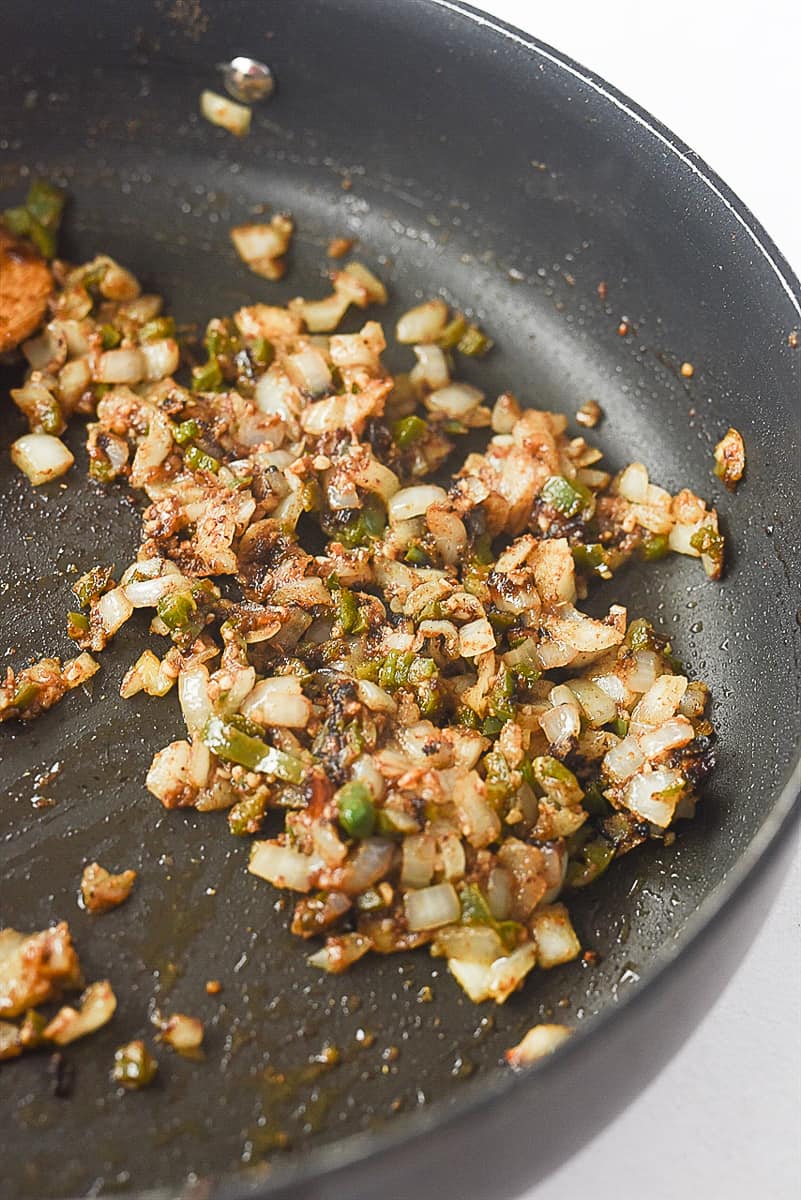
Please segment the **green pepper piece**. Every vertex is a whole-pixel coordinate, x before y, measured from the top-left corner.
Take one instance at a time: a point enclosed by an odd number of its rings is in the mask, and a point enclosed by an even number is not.
[[[228,813],[228,821],[230,832],[235,836],[245,836],[258,833],[267,807],[267,793],[263,789],[234,804]]]
[[[340,588],[338,592],[339,613],[337,614],[344,634],[360,634],[366,631],[366,623],[360,611],[358,603],[353,592],[345,588]]]
[[[29,236],[31,231],[32,221],[30,212],[25,207],[19,206],[4,210],[3,215],[3,219],[8,229],[14,236],[21,237]]]
[[[88,635],[90,626],[88,617],[84,613],[80,612],[70,611],[67,615],[67,635],[74,640],[79,640]]]
[[[112,1075],[114,1082],[127,1089],[140,1089],[152,1083],[157,1073],[158,1067],[157,1061],[150,1053],[141,1040],[135,1040],[115,1051]]]
[[[429,558],[420,546],[416,544],[411,544],[407,550],[405,556],[405,561],[411,565],[422,566],[429,564]]]
[[[594,510],[594,497],[588,488],[576,481],[569,481],[562,476],[555,475],[548,478],[542,489],[541,494],[542,499],[566,517],[570,518],[583,511],[589,513]]]
[[[192,390],[199,392],[219,391],[223,383],[223,374],[217,357],[211,357],[204,365],[193,368],[192,375]]]
[[[190,444],[184,452],[184,460],[186,465],[192,470],[202,470],[217,474],[220,468],[221,463],[217,459],[201,450],[199,447]]]
[[[600,543],[579,544],[572,547],[572,554],[575,565],[579,570],[587,574],[595,574],[604,579],[609,579],[612,575],[603,547]]]
[[[174,426],[172,431],[174,440],[180,445],[184,445],[201,435],[201,429],[199,424],[194,418],[190,418],[179,423],[178,425]]]
[[[641,553],[643,558],[647,561],[657,561],[662,559],[668,554],[670,549],[668,536],[663,534],[652,534],[641,543]]]
[[[393,439],[400,449],[405,449],[426,435],[428,431],[427,423],[417,415],[412,414],[398,420],[393,424],[392,431]]]
[[[147,343],[173,337],[175,333],[175,319],[170,316],[161,316],[146,322],[139,331],[139,343]]]
[[[339,823],[348,836],[359,839],[367,838],[373,833],[376,821],[376,813],[373,798],[368,788],[358,780],[352,780],[338,790],[335,797],[339,816]]]
[[[258,337],[250,347],[249,351],[251,358],[255,364],[266,368],[272,363],[275,353],[273,345],[265,337]]]
[[[92,601],[97,599],[113,586],[113,567],[97,565],[78,579],[73,585],[72,590],[81,607],[88,607]]]
[[[501,731],[505,723],[504,719],[494,716],[487,716],[481,724],[481,732],[488,737],[496,737]]]
[[[101,330],[102,346],[103,350],[109,350],[118,346],[122,340],[122,334],[113,325],[106,323],[101,326]]]
[[[459,897],[461,905],[461,915],[460,920],[462,924],[473,925],[494,925],[494,919],[488,903],[480,887],[474,883],[463,885],[459,893]]]
[[[41,690],[40,685],[30,680],[26,680],[18,684],[12,699],[12,706],[22,709],[25,708],[35,701]]]
[[[232,723],[214,715],[207,722],[201,734],[202,740],[221,759],[241,765],[250,770],[273,775],[287,782],[300,783],[304,775],[304,764],[296,757],[269,745],[260,738],[242,732]]]
[[[484,357],[495,343],[476,325],[472,324],[467,327],[457,343],[457,350],[464,355],[472,357]]]
[[[456,348],[462,338],[465,334],[468,328],[466,319],[463,314],[458,313],[444,327],[436,340],[436,344],[442,349],[449,350]]]
[[[33,218],[44,228],[51,231],[56,231],[60,222],[66,198],[63,191],[45,180],[37,179],[31,183],[26,199],[25,206]]]
[[[623,718],[617,717],[610,724],[611,730],[618,736],[622,738],[626,736],[628,732],[629,724],[628,720]]]
[[[197,610],[197,604],[189,591],[175,590],[164,594],[158,601],[156,607],[157,615],[171,631],[181,631],[187,628]]]
[[[608,867],[615,855],[615,846],[602,837],[598,837],[585,843],[580,852],[578,858],[568,862],[567,881],[569,886],[581,888],[595,881]]]

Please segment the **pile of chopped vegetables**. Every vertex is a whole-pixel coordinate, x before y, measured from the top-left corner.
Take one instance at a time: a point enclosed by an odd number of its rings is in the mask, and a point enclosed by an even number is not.
[[[52,658],[12,674],[0,688],[0,719],[30,719],[97,667],[94,659],[138,608],[150,610],[153,642],[127,670],[121,694],[178,695],[187,736],[156,752],[145,785],[163,807],[225,812],[231,835],[252,838],[249,871],[298,897],[290,927],[301,939],[320,939],[308,962],[337,973],[363,956],[429,946],[474,1001],[504,1001],[534,967],[552,968],[582,951],[562,898],[598,880],[613,860],[649,838],[667,838],[676,819],[691,816],[713,760],[707,686],[686,676],[664,636],[616,602],[598,620],[578,605],[634,556],[655,561],[673,552],[697,558],[710,579],[720,577],[724,550],[715,510],[686,488],[671,496],[636,462],[612,476],[584,436],[571,436],[564,415],[529,408],[509,393],[492,399],[458,378],[464,356],[482,356],[492,345],[485,333],[437,297],[404,314],[394,334],[409,349],[410,371],[392,376],[382,361],[386,330],[373,318],[352,334],[335,332],[347,310],[386,303],[385,285],[357,261],[333,272],[331,295],[278,307],[256,303],[207,325],[201,360],[177,340],[174,321],[125,268],[103,255],[77,267],[55,260],[47,324],[22,348],[30,370],[13,397],[31,426],[11,451],[34,485],[63,473],[73,462],[60,437],[73,415],[86,418],[90,475],[103,487],[123,487],[146,496],[139,551],[120,572],[104,560],[78,580],[67,630],[82,653],[63,668]],[[235,231],[237,246],[254,270],[271,278],[282,273],[293,222],[285,218]],[[118,1064],[120,1080],[152,1068],[128,1048]],[[484,449],[459,455],[459,440],[486,429]],[[259,836],[269,813],[281,814],[282,833]],[[581,421],[587,429],[601,417],[597,405],[584,405]]]

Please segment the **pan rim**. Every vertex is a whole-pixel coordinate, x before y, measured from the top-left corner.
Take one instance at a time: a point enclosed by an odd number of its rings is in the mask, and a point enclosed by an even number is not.
[[[460,1100],[434,1102],[415,1112],[398,1116],[379,1132],[362,1132],[305,1152],[300,1162],[278,1164],[270,1175],[258,1183],[244,1176],[229,1175],[211,1181],[213,1200],[264,1200],[288,1187],[298,1188],[329,1175],[373,1162],[436,1131],[454,1127],[514,1093],[521,1099],[534,1093],[540,1079],[563,1068],[572,1057],[582,1054],[586,1039],[598,1036],[646,1002],[669,970],[700,947],[768,861],[782,836],[791,836],[801,823],[801,738],[797,738],[791,770],[767,817],[727,875],[699,905],[677,940],[670,943],[646,969],[641,984],[576,1030],[576,1034],[552,1056],[515,1075],[511,1073],[468,1085]],[[789,263],[751,211],[705,161],[667,127],[607,81],[548,44],[510,24],[459,0],[416,0],[452,14],[526,52],[533,63],[542,59],[593,91],[639,127],[644,135],[657,140],[671,157],[693,173],[700,187],[710,192],[735,219],[773,275],[801,322],[801,283]],[[172,1200],[184,1194],[188,1200],[193,1193],[191,1183],[186,1190],[174,1187],[125,1192],[130,1200]]]

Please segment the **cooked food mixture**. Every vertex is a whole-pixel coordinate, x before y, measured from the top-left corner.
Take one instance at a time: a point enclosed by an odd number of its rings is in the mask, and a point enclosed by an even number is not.
[[[96,656],[139,608],[150,616],[150,642],[125,675],[121,694],[178,698],[187,736],[157,751],[143,785],[164,808],[194,807],[250,843],[250,872],[298,896],[290,928],[312,947],[311,965],[338,973],[365,955],[429,947],[474,1001],[504,1001],[534,967],[553,968],[582,953],[564,901],[647,838],[671,838],[674,821],[691,816],[713,759],[707,688],[677,663],[667,639],[625,605],[625,580],[609,583],[632,557],[653,561],[674,552],[696,558],[711,580],[720,577],[724,549],[716,511],[686,487],[672,496],[637,462],[613,475],[563,415],[531,408],[525,394],[490,397],[458,377],[465,356],[482,356],[492,345],[485,333],[437,297],[404,313],[393,333],[409,350],[409,372],[392,375],[382,361],[388,330],[371,318],[356,332],[335,332],[347,310],[386,302],[386,287],[357,261],[333,272],[331,295],[278,307],[256,303],[208,323],[200,362],[190,342],[179,346],[173,320],[127,269],[103,254],[77,267],[55,260],[45,328],[21,346],[30,370],[13,397],[31,425],[12,453],[34,484],[70,469],[72,457],[58,438],[73,415],[86,419],[89,471],[98,484],[142,497],[141,544],[130,562],[115,565],[102,545],[98,563],[76,581],[67,631],[82,653],[63,668],[52,658],[10,674],[0,692],[0,718],[31,719],[96,669]],[[75,964],[39,971],[14,942],[5,1011],[12,1016],[74,981]],[[254,270],[271,278],[282,273],[293,225],[284,217],[233,231],[237,249]],[[87,908],[104,908],[123,901],[134,880],[92,864],[81,883]],[[115,1074],[124,1086],[150,1081],[156,1065],[139,1043],[119,1051]],[[563,1036],[547,1027],[514,1053],[522,1063]],[[615,598],[601,616],[589,616],[581,602],[602,586]],[[195,1049],[203,1032],[180,1021],[171,1038]],[[577,417],[588,430],[602,417],[598,404],[587,402]],[[267,814],[280,815],[281,833],[262,836]]]

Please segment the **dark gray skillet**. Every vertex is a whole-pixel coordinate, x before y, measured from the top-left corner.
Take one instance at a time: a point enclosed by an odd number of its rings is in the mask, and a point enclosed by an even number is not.
[[[536,975],[502,1010],[476,1009],[427,955],[360,963],[350,976],[329,979],[307,967],[274,891],[244,873],[247,846],[230,838],[220,818],[163,813],[141,785],[150,754],[179,730],[174,702],[117,700],[118,683],[143,630],[114,645],[90,696],[76,693],[29,729],[2,727],[0,924],[36,929],[57,917],[69,918],[90,978],[110,976],[121,1000],[114,1024],[66,1054],[76,1073],[71,1097],[56,1098],[46,1056],[5,1067],[0,1080],[0,1191],[5,1200],[159,1188],[159,1195],[336,1197],[506,1196],[552,1167],[631,1099],[708,1007],[761,921],[792,827],[798,721],[799,433],[801,354],[787,340],[801,326],[798,283],[752,216],[688,149],[608,86],[534,41],[458,5],[430,0],[281,3],[117,0],[108,5],[3,3],[0,183],[4,202],[17,202],[30,169],[64,182],[73,196],[63,250],[75,259],[106,249],[167,297],[182,320],[203,319],[247,301],[319,290],[326,239],[349,231],[392,286],[393,311],[437,290],[480,315],[499,349],[469,374],[491,393],[510,386],[530,403],[571,412],[593,396],[608,414],[598,436],[613,465],[640,457],[667,488],[687,483],[719,504],[731,545],[726,579],[716,587],[687,559],[618,578],[607,591],[670,632],[679,655],[713,685],[721,762],[700,814],[670,849],[634,853],[573,906],[584,944],[599,951],[600,963]],[[134,544],[135,511],[117,489],[106,494],[80,481],[33,492],[2,456],[0,644],[17,648],[8,661],[70,648],[62,629],[74,567],[126,561]],[[149,1000],[202,1016],[208,1024],[208,1058],[197,1065],[163,1054],[159,1086],[120,1098],[107,1078],[114,1046],[147,1031]],[[280,86],[242,143],[198,120],[198,92],[216,84],[214,64],[242,52],[270,61]],[[287,283],[264,285],[234,260],[226,232],[261,201],[294,211],[300,230]],[[94,921],[74,903],[79,870],[88,858],[142,872],[135,898],[123,909]],[[551,1015],[582,1030],[565,1051],[525,1078],[511,1078],[499,1059],[528,1026]],[[730,497],[710,474],[712,446],[731,423],[745,434],[748,480]],[[342,1048],[342,1065],[326,1072],[308,1063],[328,1040]],[[3,448],[20,430],[10,404],[3,401]],[[625,1164],[598,1164],[625,1185]],[[216,1000],[202,986],[215,976],[225,984]],[[697,364],[691,382],[677,374],[683,359]],[[35,778],[57,761],[63,767],[50,783]],[[290,1150],[274,1152],[277,1131],[289,1134]],[[616,336],[623,314],[635,331]],[[766,1005],[781,983],[766,980]],[[32,808],[35,793],[56,803]]]

